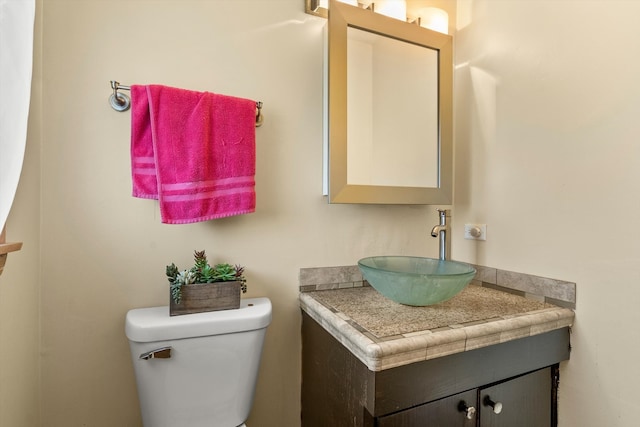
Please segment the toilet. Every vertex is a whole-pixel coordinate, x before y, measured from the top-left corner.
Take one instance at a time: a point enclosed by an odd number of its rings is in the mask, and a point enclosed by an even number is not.
[[[135,374],[142,418],[144,427],[246,427],[244,423],[249,415],[253,400],[266,329],[271,322],[272,308],[269,298],[250,298],[241,300],[240,309],[218,311],[176,316],[169,316],[169,307],[158,307],[134,309],[126,314],[125,331],[129,342]]]

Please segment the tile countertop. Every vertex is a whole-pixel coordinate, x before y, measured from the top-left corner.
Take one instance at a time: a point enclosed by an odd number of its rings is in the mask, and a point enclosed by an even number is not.
[[[574,318],[573,310],[482,286],[471,285],[447,302],[427,307],[412,307],[399,304],[387,299],[369,286],[307,292],[300,293],[300,307],[312,318],[347,348],[372,371],[378,371],[509,341],[539,334],[572,325]]]

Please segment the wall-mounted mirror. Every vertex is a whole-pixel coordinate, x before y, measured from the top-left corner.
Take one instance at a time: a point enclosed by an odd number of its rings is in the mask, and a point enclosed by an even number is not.
[[[452,40],[450,36],[336,1],[330,0],[328,31],[328,190],[329,203],[416,204],[451,204],[452,198]]]

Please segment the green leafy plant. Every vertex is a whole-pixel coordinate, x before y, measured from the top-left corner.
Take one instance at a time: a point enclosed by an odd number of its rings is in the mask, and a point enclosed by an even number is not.
[[[182,295],[182,286],[203,284],[217,282],[226,282],[237,281],[241,283],[241,289],[244,294],[247,291],[246,280],[244,276],[244,267],[239,265],[231,265],[226,263],[222,263],[211,266],[208,261],[205,251],[194,251],[194,266],[187,270],[179,270],[177,266],[173,263],[170,265],[166,266],[166,275],[170,284],[171,297],[178,305],[181,301]]]

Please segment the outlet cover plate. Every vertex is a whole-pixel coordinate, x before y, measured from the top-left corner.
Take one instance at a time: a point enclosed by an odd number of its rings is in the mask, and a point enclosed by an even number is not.
[[[464,238],[468,240],[479,240],[486,241],[486,224],[465,224],[464,233]]]

